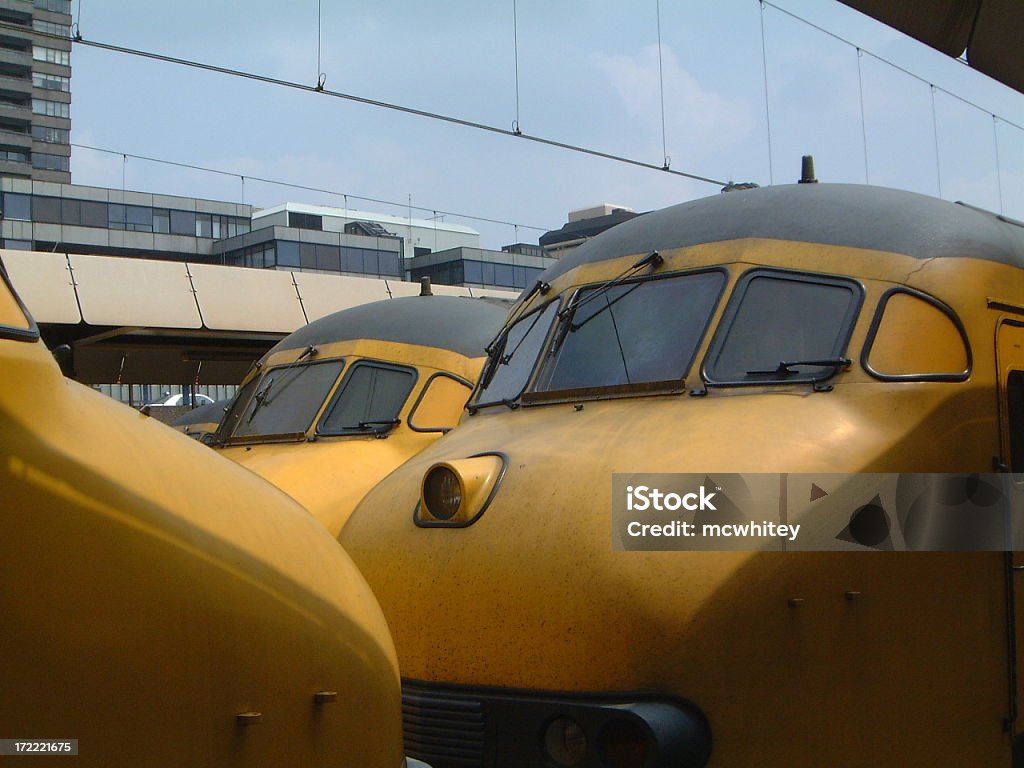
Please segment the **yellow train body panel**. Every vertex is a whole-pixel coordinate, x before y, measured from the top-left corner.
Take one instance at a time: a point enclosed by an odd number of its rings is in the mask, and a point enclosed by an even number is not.
[[[403,760],[397,663],[387,626],[369,587],[334,539],[296,503],[262,480],[160,424],[62,376],[41,342],[0,337],[0,606],[4,627],[0,637],[0,727],[5,738],[77,738],[79,765],[400,766]],[[14,300],[0,281],[0,297]]]
[[[591,242],[617,245],[622,257],[580,259],[551,274],[548,288],[525,293],[513,319],[554,299],[565,309],[578,289],[614,282],[655,249],[653,278],[719,269],[724,283],[684,378],[671,392],[585,389],[531,399],[557,350],[559,319],[554,319],[523,395],[480,409],[488,372],[459,428],[386,478],[365,498],[339,537],[375,591],[393,629],[408,702],[430,711],[430,696],[482,703],[493,721],[482,730],[496,765],[511,765],[526,749],[502,740],[502,730],[537,726],[516,734],[552,764],[590,766],[633,755],[619,764],[668,765],[588,724],[587,704],[669,700],[707,717],[707,752],[690,752],[675,765],[741,766],[1010,765],[1021,689],[1014,671],[1022,635],[1019,577],[1004,552],[613,552],[610,502],[612,473],[851,473],[1024,471],[1013,464],[1005,395],[1007,374],[1024,366],[1024,269],[970,252],[932,257],[838,243],[829,228],[848,212],[836,206],[818,222],[799,223],[821,239],[737,236],[666,248],[660,222],[619,227]],[[861,298],[841,354],[853,363],[825,379],[832,391],[814,389],[809,380],[714,387],[716,332],[737,315],[730,305],[758,271],[854,284]],[[503,455],[505,470],[482,508],[425,524],[422,510],[432,469],[481,455]],[[908,380],[875,375],[864,365],[884,361],[970,368],[945,380]],[[957,347],[960,337],[928,310],[941,304],[960,320],[970,352]],[[444,746],[423,737],[411,752],[452,766]],[[565,713],[584,725],[555,731],[566,743],[545,741]],[[798,219],[798,208],[779,207],[776,217]],[[894,309],[881,324],[882,306],[892,299]],[[901,307],[893,295],[921,300]]]

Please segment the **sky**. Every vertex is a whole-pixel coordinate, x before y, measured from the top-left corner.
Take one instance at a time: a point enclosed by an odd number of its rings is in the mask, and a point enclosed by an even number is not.
[[[966,202],[1024,220],[1024,128],[1024,96],[833,0],[774,0],[778,8],[751,0],[643,0],[445,0],[321,1],[318,51],[318,1],[75,0],[71,11],[83,38],[314,85],[323,71],[328,89],[511,129],[515,120],[522,132],[660,165],[667,153],[672,169],[726,181],[783,184],[799,178],[801,154],[813,154],[821,181],[886,185]],[[718,193],[719,186],[381,108],[76,44],[72,57],[72,173],[73,183],[245,202],[264,208],[288,201],[356,208],[403,216],[412,216],[465,224],[481,232],[484,248],[531,241],[566,222],[568,211],[609,202],[643,212]],[[85,146],[217,169],[248,178],[197,171],[97,151]],[[327,190],[317,192],[258,182],[252,176]]]

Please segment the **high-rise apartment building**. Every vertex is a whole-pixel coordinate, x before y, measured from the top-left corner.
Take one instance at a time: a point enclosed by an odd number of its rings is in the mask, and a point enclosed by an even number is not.
[[[0,177],[70,183],[70,156],[71,0],[0,0]]]

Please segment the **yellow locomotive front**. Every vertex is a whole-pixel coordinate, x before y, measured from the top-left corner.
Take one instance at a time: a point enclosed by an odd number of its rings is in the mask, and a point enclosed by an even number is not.
[[[780,484],[772,501],[798,518],[816,495],[807,475],[835,476],[834,498],[850,498],[860,473],[979,473],[1024,469],[1015,429],[1024,412],[1015,374],[1023,367],[1024,229],[984,212],[894,190],[842,185],[804,185],[731,193],[645,215],[587,242],[524,293],[495,342],[469,409],[458,429],[389,476],[368,494],[342,532],[341,541],[368,579],[392,627],[404,679],[406,750],[437,765],[647,766],[1009,764],[1016,726],[1016,572],[1004,552],[888,552],[901,530],[867,541],[836,530],[815,533],[843,551],[788,551],[781,540],[752,551],[618,551],[611,514],[613,475],[774,473]],[[929,530],[934,549],[958,549],[957,542]]]
[[[456,425],[482,366],[486,343],[499,328],[509,306],[503,300],[421,296],[375,302],[336,312],[291,333],[264,356],[244,380],[238,395],[229,407],[213,441],[222,454],[267,479],[297,500],[336,537],[358,502],[380,479]]]

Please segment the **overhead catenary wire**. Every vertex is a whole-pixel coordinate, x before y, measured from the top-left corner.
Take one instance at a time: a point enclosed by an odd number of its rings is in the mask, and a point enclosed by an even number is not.
[[[772,147],[771,119],[768,78],[765,23],[765,0],[760,0],[760,28],[762,55],[763,81],[765,104],[767,147],[769,171],[769,183],[774,185]]]
[[[667,142],[665,109],[664,86],[663,59],[661,27],[660,6],[660,0],[656,0],[656,13],[658,52],[659,75],[660,105],[661,113],[661,127],[664,159],[663,164],[663,169],[669,169],[670,163],[670,158],[667,151]]]
[[[425,212],[430,211],[442,215],[469,220],[545,232],[555,229],[554,227],[535,226],[482,216],[419,206],[412,206],[410,202],[399,202],[357,195],[334,190],[264,177],[245,175],[232,171],[131,153],[79,143],[70,143],[72,147],[118,156],[125,159],[129,158],[187,169],[205,172],[242,179],[244,197],[244,184],[246,180],[334,196],[343,198],[346,212],[348,211],[348,199],[352,199],[384,205],[414,209]]]
[[[75,44],[98,49],[250,80],[276,86],[317,94],[406,114],[430,119],[505,136],[522,139],[538,144],[646,169],[659,171],[675,176],[724,187],[726,181],[664,167],[660,165],[561,141],[435,112],[291,81],[251,72],[89,39],[79,36],[71,40]],[[36,36],[64,40],[71,39],[66,36],[37,32]],[[20,26],[0,21],[0,29],[22,30]]]
[[[812,22],[807,19],[768,0],[759,0],[763,9],[767,6],[845,44],[858,49],[868,56],[945,94],[987,114],[993,114],[992,111],[954,92],[937,85],[908,69],[897,64],[891,60],[864,48],[846,38],[819,25]],[[1007,119],[1003,116],[999,116],[1002,121],[1024,132],[1024,126]]]

